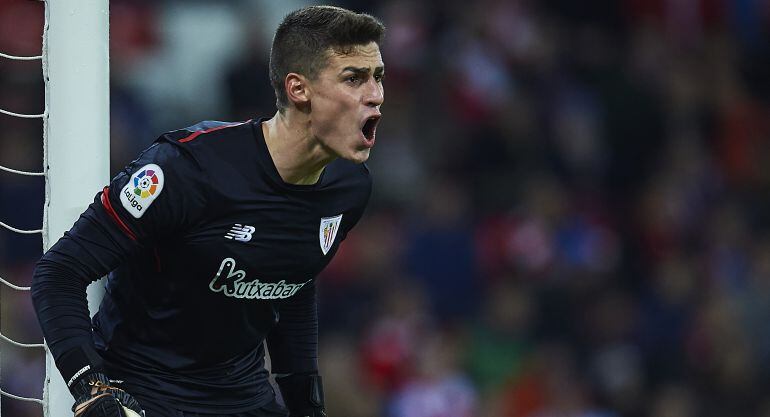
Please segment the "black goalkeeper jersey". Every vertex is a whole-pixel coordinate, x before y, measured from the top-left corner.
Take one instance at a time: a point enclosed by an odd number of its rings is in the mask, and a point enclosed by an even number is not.
[[[55,358],[78,344],[93,343],[105,361],[107,376],[124,381],[126,391],[187,410],[207,412],[236,412],[256,408],[273,399],[264,364],[263,341],[267,340],[274,373],[317,371],[317,320],[314,278],[329,262],[350,229],[359,221],[370,194],[371,182],[367,167],[339,159],[327,165],[316,185],[289,185],[280,178],[265,144],[260,121],[238,123],[204,122],[186,129],[166,133],[114,178],[65,236],[39,262],[33,285],[33,297],[43,330]],[[110,271],[104,298],[90,330],[84,322],[82,293],[85,284]]]

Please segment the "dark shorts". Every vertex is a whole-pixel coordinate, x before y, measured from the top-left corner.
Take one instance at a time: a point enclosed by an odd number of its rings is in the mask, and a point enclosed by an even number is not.
[[[288,411],[274,400],[264,406],[254,410],[247,411],[229,414],[223,414],[201,413],[178,410],[166,405],[155,403],[146,398],[136,397],[144,409],[147,417],[288,417]]]

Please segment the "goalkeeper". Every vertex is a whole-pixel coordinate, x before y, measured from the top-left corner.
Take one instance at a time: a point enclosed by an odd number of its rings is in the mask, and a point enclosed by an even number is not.
[[[379,48],[385,28],[376,18],[335,7],[311,6],[288,14],[275,32],[270,58],[270,79],[276,92],[278,112],[271,118],[236,123],[206,122],[164,134],[112,180],[65,235],[39,260],[33,277],[32,296],[39,321],[57,365],[75,399],[73,414],[79,417],[114,417],[145,413],[149,417],[191,416],[288,417],[325,416],[323,391],[317,364],[317,320],[315,276],[327,265],[343,240],[361,217],[371,193],[371,179],[365,163],[374,144],[383,96],[383,65]],[[106,293],[97,313],[90,321],[85,292],[87,284],[108,273]],[[285,407],[278,403],[265,367],[265,344]],[[205,99],[206,86],[199,87]]]

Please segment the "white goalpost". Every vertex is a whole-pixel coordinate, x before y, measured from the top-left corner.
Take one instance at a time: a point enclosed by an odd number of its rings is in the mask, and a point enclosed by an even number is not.
[[[25,172],[0,165],[0,169],[18,175],[45,175],[45,208],[42,228],[38,230],[21,230],[0,222],[2,229],[25,234],[42,233],[43,250],[48,250],[71,226],[109,179],[109,0],[45,0],[45,23],[41,56],[21,57],[0,52],[0,59],[29,60],[42,59],[42,71],[45,84],[45,109],[42,114],[20,114],[0,108],[3,117],[43,118],[43,172]],[[47,348],[39,343],[20,343],[4,335],[0,332],[0,352],[3,342],[25,348],[44,348],[46,353],[46,376],[41,399],[24,397],[0,390],[0,395],[14,400],[34,402],[42,405],[44,417],[70,417],[73,400]],[[88,287],[89,307],[92,315],[96,310],[103,291],[103,285],[100,281]],[[22,287],[0,277],[0,283],[18,291],[29,291],[29,287]]]
[[[43,246],[46,251],[70,228],[79,215],[92,202],[94,195],[109,181],[109,0],[47,0],[46,5],[46,27],[43,44],[43,72],[46,83],[47,116],[44,120],[44,168],[46,175],[46,203],[43,226]],[[44,388],[44,417],[71,417],[72,398],[48,351],[46,358],[46,382]],[[89,308],[94,314],[101,298],[102,281],[89,286]]]

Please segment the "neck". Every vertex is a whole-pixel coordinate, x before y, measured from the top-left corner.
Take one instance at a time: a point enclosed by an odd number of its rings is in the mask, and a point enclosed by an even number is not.
[[[309,185],[317,183],[325,166],[334,159],[320,142],[310,134],[310,121],[307,115],[287,109],[283,113],[278,112],[269,120],[262,123],[262,130],[269,153],[283,181],[290,184],[299,185]]]

